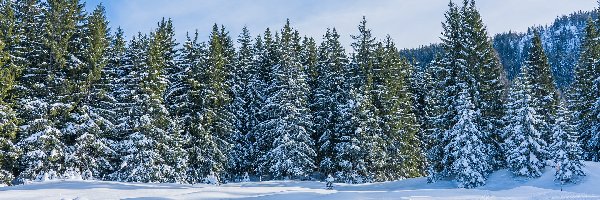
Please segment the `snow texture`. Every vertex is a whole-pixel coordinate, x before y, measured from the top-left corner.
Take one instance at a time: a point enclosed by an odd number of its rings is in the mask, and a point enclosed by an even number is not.
[[[333,190],[326,190],[324,182],[302,181],[277,181],[233,183],[221,185],[152,184],[112,182],[73,180],[56,180],[12,187],[0,187],[0,197],[5,200],[18,199],[22,200],[39,199],[139,199],[284,199],[288,200],[305,199],[341,199],[345,200],[356,199],[600,199],[600,191],[596,189],[600,184],[600,163],[594,162],[586,162],[584,170],[588,175],[576,184],[566,184],[561,187],[559,183],[554,181],[554,171],[553,167],[547,167],[544,174],[540,178],[532,179],[515,178],[512,173],[505,169],[491,174],[486,185],[475,189],[466,189],[458,188],[458,183],[450,181],[438,181],[429,185],[426,178],[416,178],[390,182],[362,184],[334,184]]]

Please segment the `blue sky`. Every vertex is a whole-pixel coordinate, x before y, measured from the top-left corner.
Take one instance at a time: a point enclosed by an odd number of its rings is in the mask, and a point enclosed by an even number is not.
[[[335,27],[342,36],[341,41],[347,45],[351,42],[350,35],[357,33],[356,26],[364,14],[367,18],[368,24],[376,37],[382,38],[387,34],[391,35],[400,48],[410,48],[431,43],[438,42],[444,13],[447,8],[448,0],[220,0],[88,0],[86,4],[89,11],[101,2],[106,8],[108,18],[113,28],[122,27],[129,38],[139,31],[150,32],[162,17],[169,17],[173,19],[179,41],[184,40],[186,31],[193,32],[197,29],[206,41],[213,23],[224,24],[234,38],[239,34],[243,26],[248,26],[253,35],[260,34],[268,27],[279,30],[288,17],[294,27],[300,30],[302,34],[320,39],[327,27]],[[529,26],[550,24],[558,15],[568,14],[580,10],[593,10],[597,5],[596,0],[478,0],[477,5],[491,34],[508,31],[525,31]]]

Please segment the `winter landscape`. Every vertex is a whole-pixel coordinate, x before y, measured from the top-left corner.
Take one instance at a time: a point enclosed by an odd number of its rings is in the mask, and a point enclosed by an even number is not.
[[[0,0],[0,162],[0,199],[376,199],[600,199],[600,31],[600,2],[562,14],[546,25],[531,24],[527,30],[489,33],[484,15],[474,0],[431,1],[441,5],[441,33],[429,32],[440,39],[414,48],[401,46],[399,41],[412,39],[376,35],[366,15],[359,15],[351,32],[342,32],[333,25],[314,35],[303,33],[290,18],[282,18],[280,26],[250,31],[251,20],[232,33],[227,25],[214,23],[208,31],[177,32],[177,22],[168,15],[160,17],[148,32],[110,23],[114,6],[134,2],[66,0]],[[243,9],[256,8],[237,0],[229,0],[223,4],[239,3]],[[257,5],[266,6],[269,0],[257,1]],[[174,10],[163,2],[164,10]]]

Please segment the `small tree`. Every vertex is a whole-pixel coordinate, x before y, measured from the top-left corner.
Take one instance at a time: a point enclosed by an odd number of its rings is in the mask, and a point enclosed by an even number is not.
[[[562,183],[573,182],[579,176],[584,176],[585,174],[582,170],[583,164],[581,160],[582,150],[577,141],[578,134],[574,131],[575,127],[572,123],[572,113],[565,107],[564,102],[561,102],[558,107],[558,111],[553,129],[553,143],[551,146],[552,154],[557,170],[555,174],[555,180],[559,181]]]

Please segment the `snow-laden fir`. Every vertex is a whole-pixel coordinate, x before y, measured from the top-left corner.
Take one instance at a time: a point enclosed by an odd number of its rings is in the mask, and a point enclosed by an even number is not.
[[[185,198],[226,198],[260,196],[284,189],[284,194],[302,193],[312,197],[323,195],[339,198],[355,195],[361,190],[386,191],[381,194],[370,192],[363,197],[381,198],[397,195],[417,196],[434,195],[424,189],[440,189],[439,199],[464,191],[449,188],[480,188],[467,191],[474,195],[492,194],[521,198],[561,195],[555,189],[564,184],[575,192],[566,194],[570,198],[596,198],[591,190],[597,165],[600,157],[600,43],[598,11],[591,11],[583,33],[561,41],[581,40],[566,48],[544,42],[550,33],[541,27],[533,30],[513,48],[522,48],[512,63],[496,50],[501,40],[490,38],[474,0],[448,3],[440,42],[426,64],[401,56],[391,36],[375,39],[365,17],[359,22],[349,51],[338,41],[342,34],[332,27],[319,39],[304,36],[288,19],[281,29],[268,29],[254,37],[246,27],[236,40],[223,25],[214,24],[208,38],[201,38],[201,33],[187,33],[187,39],[181,43],[175,40],[174,21],[163,18],[150,33],[140,33],[127,41],[121,28],[111,31],[102,4],[89,14],[84,11],[84,3],[77,0],[0,0],[0,181],[5,185],[25,185],[1,189],[0,197],[18,197],[20,188],[44,191],[53,187],[67,187],[64,194],[74,194],[69,189],[96,192],[95,186],[116,189],[169,188],[150,197],[181,195]],[[86,198],[143,197],[127,191],[110,196],[80,196]],[[557,57],[559,53],[578,48],[580,59]],[[322,180],[337,182],[337,190],[321,191]],[[57,196],[35,192],[22,198],[53,198]],[[514,194],[498,192],[501,188],[522,192]],[[193,194],[192,190],[206,191],[215,195]],[[245,195],[224,192],[228,187]],[[560,33],[575,32],[579,24]],[[561,61],[566,68],[559,70],[554,66]],[[221,188],[198,183],[225,185]],[[65,180],[84,179],[77,182],[60,182]],[[250,192],[246,186],[260,190]]]

